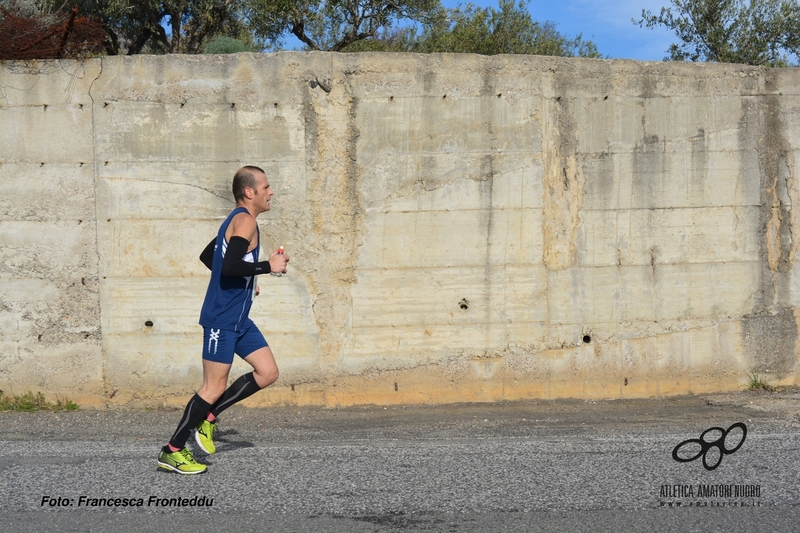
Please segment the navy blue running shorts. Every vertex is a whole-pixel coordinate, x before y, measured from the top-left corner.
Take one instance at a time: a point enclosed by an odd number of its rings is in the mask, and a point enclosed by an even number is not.
[[[254,323],[249,318],[240,331],[229,330],[204,327],[203,348],[203,359],[232,365],[235,353],[244,359],[255,351],[268,346],[267,341]]]

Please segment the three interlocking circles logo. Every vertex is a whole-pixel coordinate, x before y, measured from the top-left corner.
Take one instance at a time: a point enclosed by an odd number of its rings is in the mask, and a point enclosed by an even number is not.
[[[724,456],[735,452],[744,444],[747,434],[747,427],[743,422],[733,424],[728,428],[713,427],[706,430],[700,435],[699,439],[689,439],[682,442],[673,449],[672,456],[675,461],[682,462],[690,462],[702,457],[702,462],[705,469],[710,471],[716,469],[721,463]],[[720,435],[712,441],[707,438],[711,433],[712,438],[716,432]],[[696,454],[689,456],[684,454],[694,453],[696,449]]]

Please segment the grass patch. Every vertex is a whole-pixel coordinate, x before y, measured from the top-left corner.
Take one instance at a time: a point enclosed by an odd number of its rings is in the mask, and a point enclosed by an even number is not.
[[[768,384],[766,380],[761,376],[755,372],[750,375],[747,390],[752,391],[761,391],[772,392],[776,390],[776,388]]]
[[[56,403],[49,402],[42,393],[36,393],[28,392],[22,395],[10,397],[5,395],[0,389],[0,411],[21,411],[25,412],[46,411],[58,412],[65,411],[75,411],[80,407],[69,399],[57,399]]]

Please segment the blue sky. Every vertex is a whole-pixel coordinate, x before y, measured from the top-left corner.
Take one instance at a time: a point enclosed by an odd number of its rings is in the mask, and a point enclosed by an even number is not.
[[[658,14],[662,6],[669,7],[672,3],[668,0],[617,0],[611,1],[583,0],[560,0],[552,1],[531,0],[528,4],[528,8],[534,20],[542,22],[549,21],[556,23],[558,31],[572,37],[580,33],[584,39],[592,39],[598,47],[600,53],[611,58],[632,59],[647,61],[661,61],[666,55],[666,51],[670,44],[676,41],[675,34],[662,28],[655,29],[641,28],[631,22],[631,18],[640,19],[643,8]],[[484,7],[489,6],[498,8],[498,0],[471,0],[473,4]],[[455,7],[460,3],[467,3],[453,0],[442,0],[444,7]]]
[[[633,59],[643,61],[662,61],[670,44],[677,39],[673,33],[663,28],[652,29],[642,28],[632,22],[632,17],[639,21],[643,8],[658,14],[662,6],[669,7],[672,3],[668,0],[617,0],[611,1],[583,0],[559,0],[553,1],[531,0],[528,4],[528,8],[534,20],[541,22],[551,21],[555,23],[558,31],[571,37],[581,34],[583,38],[594,41],[602,55],[614,59]],[[289,34],[284,41],[284,49],[302,48],[301,42]],[[470,0],[473,4],[484,7],[498,8],[498,0]],[[454,0],[441,0],[445,7],[451,8],[469,2]]]

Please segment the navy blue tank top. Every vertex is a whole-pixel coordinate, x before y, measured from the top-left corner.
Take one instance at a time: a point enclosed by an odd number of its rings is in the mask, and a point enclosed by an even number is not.
[[[222,265],[228,244],[225,238],[226,231],[233,217],[239,214],[249,212],[243,207],[238,207],[229,214],[219,229],[214,250],[211,277],[201,312],[199,324],[205,327],[239,331],[243,324],[247,319],[255,294],[255,276],[241,277],[233,277],[222,275]],[[248,262],[257,262],[260,242],[260,233],[257,225],[257,238],[256,247],[245,255],[244,260]]]

